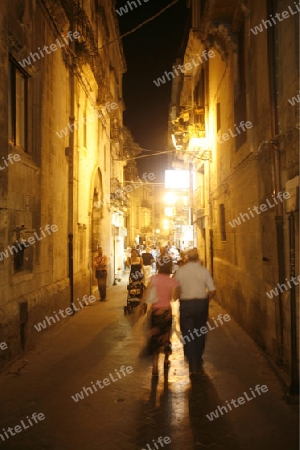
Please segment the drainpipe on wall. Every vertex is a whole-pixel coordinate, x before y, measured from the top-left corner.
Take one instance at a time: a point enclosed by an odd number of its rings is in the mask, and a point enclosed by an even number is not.
[[[75,120],[75,77],[74,73],[73,56],[72,59],[71,66],[69,70],[70,109],[70,113],[69,122],[71,127],[74,131],[69,133],[68,164],[69,168],[68,179],[68,254],[69,268],[70,290],[70,304],[74,312],[73,306],[74,290],[74,272],[73,257],[74,253],[73,244],[73,229],[74,223],[73,219],[74,211],[74,202],[73,197],[74,193],[73,184],[74,160],[74,137],[75,130],[72,126]],[[75,42],[70,43],[70,47],[74,55],[75,49]]]
[[[277,89],[276,82],[277,65],[276,56],[276,27],[269,27],[267,31],[268,42],[268,65],[270,109],[271,121],[271,135],[272,163],[272,171],[273,191],[275,195],[282,190],[281,181],[280,155],[278,146],[276,142],[276,137],[279,133],[278,120]],[[282,202],[278,202],[275,209],[276,214],[275,218],[276,226],[277,255],[278,275],[279,283],[283,284],[285,280],[285,263],[284,240],[284,233],[283,226],[284,222],[283,215],[283,207]],[[277,324],[278,352],[279,362],[282,363],[283,359],[283,300],[281,292],[278,297],[278,302],[276,306]],[[267,14],[269,16],[277,13],[277,1],[271,0],[267,0]]]
[[[214,243],[213,234],[212,219],[213,207],[212,203],[211,186],[211,166],[212,162],[208,160],[207,168],[208,166],[208,191],[209,203],[208,224],[207,224],[209,231],[209,259],[210,263],[209,267],[212,277],[214,274]]]
[[[297,318],[296,295],[296,288],[295,283],[292,283],[290,291],[290,306],[291,328],[291,383],[289,389],[289,393],[292,398],[299,396],[299,369],[298,365],[297,338]],[[296,250],[295,239],[295,219],[294,212],[290,212],[288,220],[289,220],[289,236],[290,258],[290,279],[292,280],[295,276],[295,254]]]

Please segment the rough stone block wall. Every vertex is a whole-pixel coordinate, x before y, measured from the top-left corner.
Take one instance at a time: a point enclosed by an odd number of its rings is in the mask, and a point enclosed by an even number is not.
[[[8,349],[0,353],[0,369],[2,369],[6,364],[17,356],[25,349],[32,347],[36,342],[43,331],[38,332],[34,326],[45,319],[45,316],[53,316],[53,312],[57,312],[61,309],[65,310],[70,304],[69,279],[65,279],[52,283],[34,291],[18,297],[18,301],[12,301],[6,304],[1,310],[0,321],[1,319],[1,333],[0,340],[7,343]],[[57,323],[49,326],[59,326],[58,320]]]
[[[285,291],[282,296],[282,308],[279,303],[279,295],[271,299],[265,294],[278,284],[278,263],[276,233],[275,208],[268,207],[266,211],[252,217],[248,209],[266,203],[266,199],[271,200],[274,193],[274,180],[273,150],[269,147],[260,145],[272,137],[269,92],[267,34],[265,29],[255,36],[249,29],[245,30],[250,33],[249,44],[245,51],[248,74],[247,98],[247,114],[243,121],[250,120],[248,114],[250,110],[254,128],[247,130],[247,139],[245,144],[237,150],[233,138],[221,144],[216,142],[213,149],[212,180],[214,247],[214,276],[218,293],[218,299],[250,334],[272,357],[275,361],[289,368],[290,364],[290,293]],[[295,95],[298,82],[299,62],[295,55],[298,45],[299,26],[295,24],[300,15],[296,15],[276,25],[276,31],[279,37],[276,43],[278,66],[270,69],[276,71],[278,86],[279,142],[281,191],[285,191],[285,182],[299,174],[299,144],[297,122],[288,103],[288,98]],[[225,64],[218,55],[211,61],[209,75],[209,115],[212,126],[215,127],[214,109],[216,101],[221,103],[221,135],[229,129],[234,130],[234,82],[235,76],[233,56],[232,52]],[[249,2],[250,12],[250,28],[259,25],[262,19],[266,19],[266,2]],[[288,219],[285,202],[283,208],[283,221],[285,264],[285,275],[289,280],[289,244]],[[222,241],[220,226],[219,204],[225,205],[226,241]],[[228,223],[241,214],[248,213],[249,219],[245,216],[239,225],[233,227]],[[287,10],[289,2],[278,2],[279,11]],[[299,221],[296,217],[296,245],[299,245]],[[299,303],[299,285],[296,289],[297,302]],[[296,254],[296,267],[299,267],[299,255]],[[299,307],[296,315],[299,319]]]
[[[70,302],[67,245],[67,230],[68,168],[63,143],[55,133],[68,123],[66,112],[67,70],[61,54],[58,50],[52,53],[44,55],[24,68],[28,76],[28,112],[27,147],[25,151],[8,143],[7,127],[8,116],[7,111],[2,111],[0,127],[5,144],[1,146],[6,156],[10,153],[20,155],[20,160],[5,170],[6,185],[2,185],[0,190],[5,202],[0,203],[1,252],[11,245],[16,237],[16,229],[24,224],[26,237],[34,236],[34,232],[41,238],[24,251],[24,262],[21,270],[16,271],[14,267],[14,256],[10,254],[0,262],[1,279],[0,310],[0,340],[7,343],[8,349],[0,354],[1,367],[23,350],[34,344],[39,334],[32,326],[57,309],[69,307]],[[0,61],[5,61],[1,77],[1,82],[7,97],[8,87],[8,54],[18,61],[28,57],[30,53],[53,43],[57,37],[47,19],[44,9],[37,6],[33,14],[33,1],[27,1],[18,12],[15,4],[7,6],[7,2],[1,3],[1,34],[4,38],[5,44],[2,48],[3,56]],[[57,226],[57,231],[43,236],[42,232],[47,224]]]

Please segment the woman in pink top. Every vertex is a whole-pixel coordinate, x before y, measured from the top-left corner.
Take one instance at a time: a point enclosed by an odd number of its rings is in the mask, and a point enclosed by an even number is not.
[[[152,304],[151,319],[151,325],[149,343],[149,349],[151,354],[153,354],[153,366],[152,375],[157,378],[158,374],[158,365],[159,353],[162,349],[165,353],[164,368],[168,370],[169,362],[169,356],[171,353],[170,335],[172,323],[172,314],[170,302],[172,299],[176,300],[176,289],[179,285],[178,281],[174,278],[170,278],[170,274],[172,273],[172,261],[168,260],[167,262],[160,261],[158,269],[158,274],[154,276],[150,279],[149,288],[154,284],[156,289],[157,303]]]

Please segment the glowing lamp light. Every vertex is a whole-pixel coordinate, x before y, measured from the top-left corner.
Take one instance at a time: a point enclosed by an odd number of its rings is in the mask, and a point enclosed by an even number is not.
[[[174,209],[171,205],[170,207],[166,207],[165,210],[165,215],[168,217],[173,217],[174,215]]]
[[[181,141],[182,141],[182,133],[181,135],[181,139],[178,138],[178,142],[177,143],[176,138],[174,134],[172,134],[172,140],[174,147],[178,150],[180,150],[182,147],[182,145],[178,143]]]
[[[169,221],[167,219],[163,220],[163,222],[164,230],[168,230],[169,228]]]
[[[177,148],[176,139],[173,133],[172,136],[172,141],[175,148]]]
[[[177,199],[176,195],[171,192],[168,192],[164,197],[164,202],[168,205],[174,205],[176,203],[176,199]]]
[[[207,138],[203,137],[193,137],[190,139],[189,146],[191,150],[194,150],[199,149],[204,150],[209,149],[209,143]]]
[[[189,187],[189,171],[185,170],[166,170],[165,173],[165,188],[178,189],[188,189]]]

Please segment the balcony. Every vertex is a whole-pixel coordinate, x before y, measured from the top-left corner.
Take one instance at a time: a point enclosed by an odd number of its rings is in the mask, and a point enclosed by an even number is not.
[[[60,0],[65,13],[70,23],[80,34],[80,37],[76,40],[75,45],[76,60],[81,64],[89,64],[90,67],[95,77],[101,93],[104,91],[104,71],[102,62],[98,51],[98,47],[94,29],[86,13],[80,4],[79,0]]]
[[[111,205],[122,210],[127,209],[129,202],[128,196],[126,192],[123,188],[120,182],[117,178],[111,178],[110,187],[110,201]]]
[[[200,27],[200,39],[206,42],[209,47],[213,46],[220,54],[223,60],[226,61],[231,50],[236,48],[236,41],[235,34],[240,31],[242,25],[249,10],[245,2],[234,0],[228,0],[225,2],[222,0],[204,0],[201,16]]]

